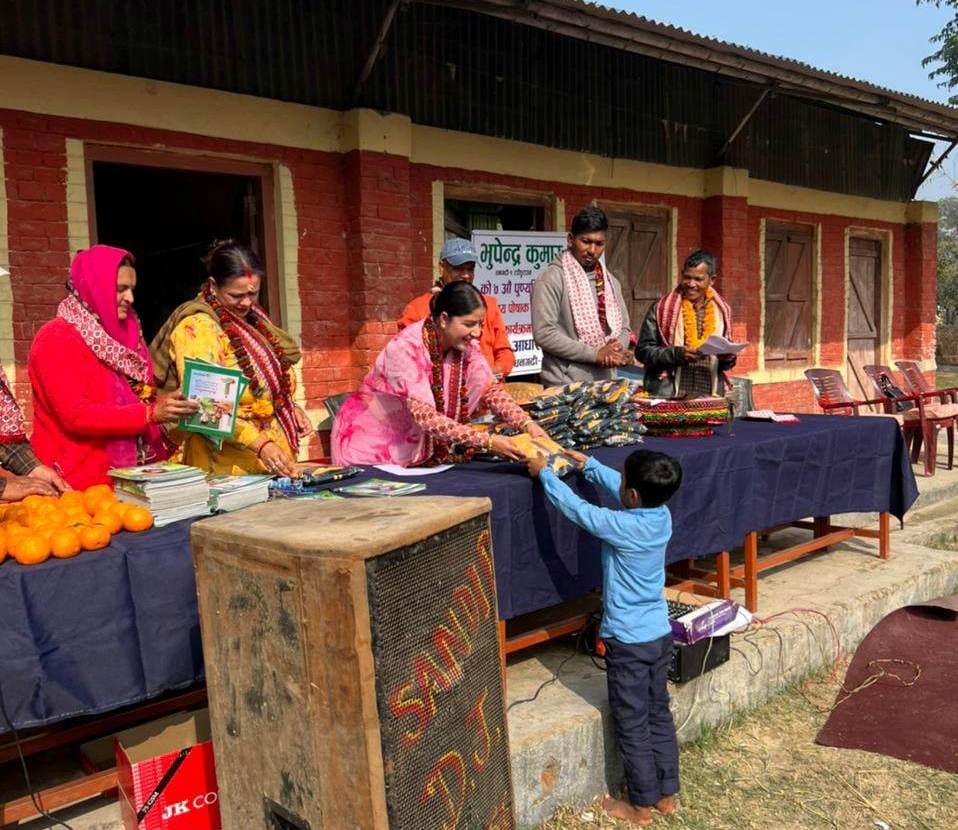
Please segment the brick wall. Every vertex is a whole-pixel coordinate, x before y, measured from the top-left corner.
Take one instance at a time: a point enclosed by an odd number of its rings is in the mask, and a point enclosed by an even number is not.
[[[554,195],[564,203],[566,219],[591,202],[663,206],[675,210],[676,254],[680,262],[689,251],[704,245],[719,256],[719,288],[731,303],[734,315],[733,338],[758,343],[760,335],[761,218],[821,226],[822,305],[822,365],[839,366],[843,357],[845,306],[845,232],[849,226],[869,227],[891,233],[894,280],[893,349],[895,357],[926,359],[934,355],[935,225],[908,226],[755,207],[740,197],[716,196],[704,199],[603,187],[589,187],[412,163],[403,157],[360,150],[342,155],[81,120],[39,116],[0,109],[8,203],[10,260],[14,301],[13,322],[16,361],[22,369],[36,328],[54,314],[70,261],[66,200],[66,138],[195,153],[207,152],[282,164],[291,172],[296,215],[298,282],[304,355],[302,372],[308,408],[318,408],[325,397],[354,388],[395,330],[394,321],[409,298],[428,289],[433,277],[433,181],[534,190]],[[814,401],[804,381],[756,388],[757,404],[814,412]],[[744,352],[737,372],[744,374],[758,367],[755,349]],[[20,399],[30,399],[22,370],[15,381]]]

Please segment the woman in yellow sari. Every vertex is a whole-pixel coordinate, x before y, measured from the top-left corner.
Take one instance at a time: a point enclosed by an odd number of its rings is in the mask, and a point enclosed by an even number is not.
[[[300,440],[312,431],[306,415],[293,401],[294,383],[292,368],[300,359],[300,351],[294,340],[271,321],[256,300],[265,271],[259,259],[247,248],[231,240],[215,243],[204,261],[208,279],[199,295],[176,309],[150,345],[157,383],[164,389],[179,389],[187,357],[241,370],[250,383],[239,402],[234,435],[220,447],[196,433],[179,433],[172,437],[182,442],[182,462],[218,474],[252,473],[263,472],[287,476],[293,473]]]

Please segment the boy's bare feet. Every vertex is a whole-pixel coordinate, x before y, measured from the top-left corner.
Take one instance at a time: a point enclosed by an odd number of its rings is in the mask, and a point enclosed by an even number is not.
[[[673,795],[668,795],[661,798],[655,805],[655,809],[664,815],[672,815],[676,813],[678,808]]]
[[[607,796],[602,803],[603,810],[612,817],[621,820],[640,826],[646,826],[651,824],[653,819],[651,808],[632,805],[625,801]]]

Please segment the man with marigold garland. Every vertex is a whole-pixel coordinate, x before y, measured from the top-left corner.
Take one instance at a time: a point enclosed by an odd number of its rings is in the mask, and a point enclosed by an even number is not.
[[[683,397],[689,399],[723,394],[725,383],[723,375],[736,364],[736,355],[707,356],[700,353],[699,348],[712,335],[731,337],[731,309],[713,286],[717,270],[715,256],[703,250],[696,250],[685,259],[679,285],[652,305],[643,322],[635,351],[637,359],[645,366],[645,389],[654,397]]]

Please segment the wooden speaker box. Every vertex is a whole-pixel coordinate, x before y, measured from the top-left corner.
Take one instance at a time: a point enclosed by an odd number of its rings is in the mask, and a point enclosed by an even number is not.
[[[384,499],[273,502],[197,523],[192,532],[210,710],[224,830],[284,830],[514,828],[512,786],[498,647],[496,594],[486,498],[414,497]]]

